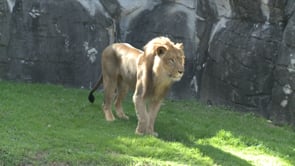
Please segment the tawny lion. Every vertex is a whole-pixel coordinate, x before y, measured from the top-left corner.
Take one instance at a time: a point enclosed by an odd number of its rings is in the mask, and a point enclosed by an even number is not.
[[[112,102],[116,93],[115,103],[116,113],[119,118],[128,119],[122,108],[122,101],[129,89],[135,89],[133,99],[138,120],[138,124],[136,130],[136,134],[148,134],[157,136],[157,134],[154,130],[154,125],[161,103],[167,92],[173,83],[180,80],[184,73],[184,69],[185,57],[182,43],[175,44],[168,37],[156,37],[147,43],[144,47],[144,51],[137,49],[126,43],[116,43],[109,46],[102,52],[102,75],[88,96],[89,102],[94,102],[94,98],[93,93],[103,81],[104,89],[104,97],[103,110],[107,121],[112,121],[115,119],[111,109]]]

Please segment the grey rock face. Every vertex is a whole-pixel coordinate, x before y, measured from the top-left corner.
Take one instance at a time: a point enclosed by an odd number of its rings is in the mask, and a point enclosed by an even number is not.
[[[273,76],[273,72],[277,55],[280,48],[280,35],[272,34],[282,32],[281,28],[277,26],[258,23],[253,25],[246,22],[236,21],[230,21],[226,23],[227,27],[219,31],[214,37],[218,39],[212,39],[209,49],[209,57],[207,61],[202,80],[201,99],[204,100],[211,100],[213,103],[222,104],[226,103],[238,107],[245,107],[249,110],[256,111],[268,116],[267,110],[271,101],[272,93],[272,88],[274,80]]]
[[[6,50],[6,55],[0,56],[7,60],[4,71],[8,71],[1,77],[14,80],[21,80],[42,82],[59,83],[77,86],[89,86],[91,78],[99,75],[99,58],[97,58],[100,50],[109,44],[109,35],[106,28],[112,26],[113,22],[102,13],[98,11],[93,15],[84,9],[79,2],[70,0],[54,1],[39,0],[26,1],[16,0],[8,23],[9,27],[4,34],[8,34],[9,40],[1,51]]]
[[[109,44],[115,42],[127,42],[141,49],[153,37],[162,35],[170,37],[174,42],[183,42],[185,47],[186,61],[186,72],[182,80],[174,85],[169,96],[175,98],[194,98],[206,103],[232,106],[240,110],[257,112],[278,123],[295,123],[295,26],[295,2],[291,0],[186,0],[140,0],[136,1],[122,0],[24,0],[0,0],[0,78],[4,79],[46,83],[46,82],[80,87],[90,87],[98,78],[100,71],[100,52]]]
[[[271,118],[275,120],[279,123],[290,122],[293,126],[295,123],[295,92],[294,94],[295,86],[295,40],[294,42],[295,34],[295,15],[289,11],[294,11],[295,7],[293,1],[289,1],[289,8],[286,9],[289,18],[283,32],[280,52],[279,52],[276,63],[276,67],[274,71],[273,70],[274,80],[272,92],[272,102],[270,112],[271,110]]]

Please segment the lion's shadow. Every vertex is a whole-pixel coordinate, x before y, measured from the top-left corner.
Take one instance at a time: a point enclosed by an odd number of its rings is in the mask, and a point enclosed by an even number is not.
[[[181,130],[181,125],[177,127],[168,127],[166,127],[170,125],[164,124],[160,124],[163,123],[158,121],[157,127],[158,126],[159,126],[157,131],[160,133],[158,138],[164,141],[171,142],[175,142],[180,143],[190,149],[196,149],[200,151],[203,155],[208,157],[212,159],[216,164],[221,165],[231,163],[231,165],[241,165],[250,166],[251,164],[245,160],[223,150],[208,144],[199,144],[195,141],[192,141],[191,137],[193,137],[196,139],[205,139],[210,138],[215,136],[213,135],[208,134],[206,135],[202,135],[203,132],[187,133],[188,130]],[[217,126],[216,128],[216,133],[220,130]],[[175,124],[175,126],[179,125]],[[177,122],[180,123],[182,122]]]

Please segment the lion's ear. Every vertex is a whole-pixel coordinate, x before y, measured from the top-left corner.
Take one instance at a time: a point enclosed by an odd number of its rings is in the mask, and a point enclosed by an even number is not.
[[[183,43],[176,43],[176,47],[180,49],[184,49]]]
[[[158,46],[156,50],[157,54],[157,55],[161,56],[165,54],[167,50],[167,48],[163,46],[159,46],[159,48]]]

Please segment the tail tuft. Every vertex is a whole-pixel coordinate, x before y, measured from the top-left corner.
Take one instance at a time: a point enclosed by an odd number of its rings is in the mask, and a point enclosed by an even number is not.
[[[93,103],[95,99],[94,95],[91,93],[90,92],[88,98],[89,102]]]
[[[96,84],[95,85],[90,92],[88,96],[88,98],[89,102],[93,103],[95,100],[95,98],[93,94],[94,93],[97,88],[98,90],[98,88],[103,81],[103,78],[101,74],[100,77]]]

